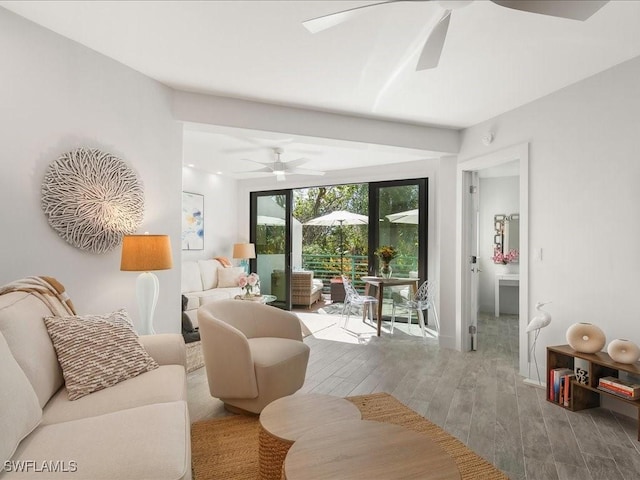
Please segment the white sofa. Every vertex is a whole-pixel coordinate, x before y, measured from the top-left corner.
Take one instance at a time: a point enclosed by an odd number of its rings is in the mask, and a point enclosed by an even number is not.
[[[43,318],[51,315],[51,308],[36,294],[23,291],[14,291],[0,295],[0,376],[3,380],[0,392],[0,479],[91,479],[170,480],[191,479],[190,423],[187,402],[185,345],[179,334],[165,334],[140,337],[140,341],[160,367],[72,401],[68,397],[61,368]],[[49,300],[61,304],[54,296]]]
[[[182,294],[186,296],[188,300],[186,311],[194,326],[198,326],[197,319],[197,309],[201,306],[213,301],[232,298],[243,293],[242,289],[236,286],[228,287],[220,287],[218,280],[218,270],[226,268],[221,263],[214,259],[190,261],[182,261],[182,267],[181,288]],[[235,269],[239,276],[243,269],[239,267],[227,267]]]

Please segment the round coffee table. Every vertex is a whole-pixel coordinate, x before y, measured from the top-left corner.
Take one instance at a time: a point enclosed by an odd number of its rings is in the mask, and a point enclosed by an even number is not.
[[[460,480],[460,473],[453,458],[423,434],[393,424],[364,420],[351,420],[321,426],[313,429],[298,438],[289,451],[284,462],[284,479],[289,480],[369,480],[375,478],[390,480],[400,478],[405,479]]]
[[[316,394],[301,394],[284,397],[274,401],[265,407],[260,415],[259,452],[259,478],[263,480],[267,479],[280,480],[282,476],[282,464],[292,444],[307,432],[319,426],[335,422],[354,421],[360,421],[361,415],[359,410],[352,402],[335,396]]]

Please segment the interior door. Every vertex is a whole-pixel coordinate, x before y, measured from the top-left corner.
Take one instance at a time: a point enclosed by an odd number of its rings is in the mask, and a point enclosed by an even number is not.
[[[478,344],[479,285],[479,188],[478,171],[465,171],[463,185],[463,245],[464,249],[463,256],[463,318],[469,335],[466,350],[477,350]]]
[[[277,190],[279,191],[251,192],[251,215],[250,236],[251,242],[255,244],[256,257],[251,263],[251,269],[260,276],[260,290],[262,294],[276,295],[276,300],[270,304],[287,310],[291,310],[291,216],[292,194],[291,190]]]

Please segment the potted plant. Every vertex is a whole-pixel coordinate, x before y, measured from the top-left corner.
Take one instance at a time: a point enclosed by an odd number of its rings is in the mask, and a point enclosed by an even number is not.
[[[240,275],[237,280],[237,285],[245,291],[244,297],[251,300],[251,297],[259,297],[259,276],[255,273],[248,274],[250,275],[244,274]]]
[[[494,248],[494,255],[491,257],[495,264],[499,264],[508,265],[506,264],[517,262],[519,257],[519,253],[517,249],[510,249],[508,253],[503,253],[500,248]]]
[[[392,270],[390,266],[390,262],[398,256],[398,252],[396,248],[389,245],[384,245],[386,246],[381,246],[374,252],[379,258],[382,263],[382,266],[380,271],[382,278],[391,278]]]

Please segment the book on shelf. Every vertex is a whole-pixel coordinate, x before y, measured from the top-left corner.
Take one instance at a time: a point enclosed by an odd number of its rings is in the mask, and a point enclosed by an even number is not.
[[[564,401],[562,395],[563,390],[564,389],[560,388],[564,386],[563,377],[574,373],[572,369],[568,368],[555,368],[550,371],[550,383],[549,399],[555,403],[564,404]]]
[[[599,384],[604,384],[611,385],[617,387],[622,390],[628,392],[632,394],[640,393],[640,384],[632,382],[626,380],[611,376],[599,378]]]
[[[565,407],[569,407],[571,399],[571,381],[575,379],[575,373],[571,373],[563,376],[564,386],[564,390],[563,402],[562,402]]]
[[[598,388],[601,390],[621,396],[628,399],[635,400],[640,398],[640,389],[631,388],[628,386],[617,382],[615,377],[604,377],[599,379]]]
[[[598,384],[598,390],[609,393],[616,396],[630,400],[636,400],[640,399],[640,394],[633,395],[625,392],[621,390],[616,389],[616,387],[612,387],[605,384]]]

